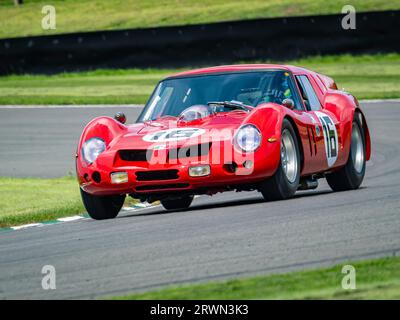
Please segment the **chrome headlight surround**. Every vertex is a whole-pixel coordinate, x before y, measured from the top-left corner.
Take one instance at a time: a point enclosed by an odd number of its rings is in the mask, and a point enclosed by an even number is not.
[[[260,131],[255,125],[251,124],[245,124],[239,128],[234,137],[234,145],[240,150],[247,153],[256,151],[261,144],[262,140],[262,136]]]
[[[87,140],[83,145],[81,150],[82,156],[85,161],[90,164],[94,162],[102,152],[106,149],[106,145],[103,139],[95,137]]]

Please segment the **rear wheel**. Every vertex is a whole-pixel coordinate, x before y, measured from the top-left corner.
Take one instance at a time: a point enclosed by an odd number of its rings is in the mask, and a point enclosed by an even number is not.
[[[289,198],[294,195],[298,187],[300,178],[300,153],[297,138],[292,125],[289,120],[284,119],[282,126],[281,143],[281,155],[280,163],[277,170],[273,176],[260,184],[260,190],[265,200],[280,200]]]
[[[166,200],[161,200],[161,203],[164,208],[168,210],[186,209],[187,208],[190,206],[193,200],[193,196],[186,196],[181,198]]]
[[[115,218],[118,214],[122,207],[125,199],[125,195],[100,196],[92,195],[80,189],[83,203],[90,217],[96,220],[100,220],[109,219]]]
[[[356,114],[353,121],[352,129],[351,144],[349,157],[345,166],[339,170],[327,175],[326,178],[329,185],[334,191],[340,191],[356,189],[360,186],[363,180],[365,173],[366,164],[364,131],[359,119]]]

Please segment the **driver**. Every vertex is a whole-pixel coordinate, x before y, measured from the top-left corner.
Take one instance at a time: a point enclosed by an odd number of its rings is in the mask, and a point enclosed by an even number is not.
[[[284,99],[291,98],[292,100],[292,93],[291,89],[289,85],[289,76],[290,76],[288,72],[283,72],[281,73],[277,73],[273,80],[269,90],[265,93],[262,99],[263,103],[267,102],[271,102],[281,104]]]

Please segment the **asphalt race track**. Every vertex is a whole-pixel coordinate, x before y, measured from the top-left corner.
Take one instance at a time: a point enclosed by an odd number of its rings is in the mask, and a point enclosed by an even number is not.
[[[400,255],[400,102],[362,104],[370,126],[373,143],[373,156],[367,167],[367,174],[361,189],[334,194],[323,181],[317,190],[299,193],[293,200],[265,203],[257,193],[228,193],[211,197],[198,197],[188,211],[167,212],[159,207],[124,214],[111,221],[94,221],[89,219],[66,223],[0,233],[0,298],[93,298],[153,289],[168,285],[239,277],[331,265],[353,259]],[[0,175],[19,176],[53,176],[64,175],[66,170],[73,170],[73,157],[76,141],[85,122],[94,115],[115,113],[116,109],[0,109]],[[43,290],[41,286],[42,277],[41,270],[44,265],[53,265],[56,269],[56,290]],[[137,115],[139,109],[123,110],[131,120]]]
[[[4,108],[0,107],[0,176],[23,177],[57,177],[64,176],[75,171],[75,157],[77,144],[82,131],[87,123],[98,116],[112,116],[119,111],[125,112],[128,122],[135,122],[142,108],[136,106],[128,107],[77,107],[53,108],[49,107],[37,108]]]

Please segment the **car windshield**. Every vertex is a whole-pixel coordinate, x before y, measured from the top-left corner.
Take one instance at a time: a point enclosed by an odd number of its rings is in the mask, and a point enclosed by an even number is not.
[[[269,71],[230,73],[173,78],[167,79],[159,83],[152,96],[148,102],[138,120],[138,122],[143,122],[169,116],[177,117],[185,110],[192,106],[205,105],[215,102],[233,102],[233,106],[240,103],[250,106],[255,107],[263,103],[270,102],[281,104],[285,98],[292,98],[294,91],[290,79],[289,72],[281,70],[273,70]],[[216,112],[231,111],[235,109],[230,105],[218,104]]]

